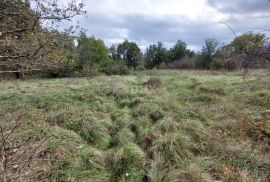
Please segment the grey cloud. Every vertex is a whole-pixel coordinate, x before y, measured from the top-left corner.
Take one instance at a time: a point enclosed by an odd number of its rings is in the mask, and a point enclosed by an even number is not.
[[[205,21],[199,20],[192,20],[186,17],[176,16],[178,15],[170,16],[152,16],[140,14],[122,14],[111,16],[109,12],[104,12],[92,13],[90,12],[87,17],[81,17],[79,19],[81,26],[88,29],[88,34],[93,35],[104,40],[108,47],[113,43],[118,43],[122,40],[127,39],[137,42],[141,47],[145,47],[158,41],[162,41],[168,47],[173,45],[179,39],[187,42],[189,46],[198,49],[203,45],[205,39],[210,38],[214,38],[222,42],[228,42],[233,39],[234,36],[227,27],[217,22],[211,22],[206,19]],[[224,21],[230,25],[238,34],[250,30],[269,29],[270,18],[248,18],[253,13],[268,13],[270,9],[270,3],[266,0],[229,0],[225,1],[215,0],[207,0],[208,5],[216,9],[220,13],[226,15],[226,19],[222,19],[219,21]]]
[[[269,13],[270,11],[270,1],[268,0],[228,0],[224,1],[218,0],[207,0],[208,5],[209,5],[219,10],[220,11],[227,13],[232,13],[239,14],[248,13],[246,14],[255,13]]]
[[[268,32],[262,31],[268,29],[269,29],[270,21],[270,0],[228,0],[224,1],[216,0],[207,0],[207,4],[218,11],[219,12],[225,15],[226,15],[227,18],[223,20],[220,20],[225,22],[238,34],[248,31],[253,31],[266,33]]]
[[[188,43],[190,47],[194,47],[197,48],[201,46],[206,38],[215,38],[222,41],[227,41],[232,38],[231,33],[227,31],[225,27],[217,23],[213,22],[200,22],[188,19],[183,17],[165,17],[157,18],[149,17],[141,15],[126,15],[128,16],[121,17],[121,21],[112,20],[108,20],[107,17],[100,17],[90,16],[80,21],[88,29],[88,33],[98,37],[104,39],[107,44],[111,43],[111,39],[121,40],[126,38],[121,35],[122,34],[121,30],[125,30],[127,34],[127,39],[137,42],[141,47],[144,47],[157,42],[158,41],[162,41],[165,45],[170,46],[174,44],[178,40],[182,40]]]

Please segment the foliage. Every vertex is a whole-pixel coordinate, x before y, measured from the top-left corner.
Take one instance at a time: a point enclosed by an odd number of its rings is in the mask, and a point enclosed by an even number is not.
[[[171,61],[180,60],[185,57],[192,57],[194,54],[195,53],[191,51],[187,48],[187,44],[184,42],[180,40],[178,40],[176,44],[171,48],[169,53],[170,57],[169,55]]]
[[[268,59],[267,54],[267,44],[268,40],[265,34],[255,33],[250,31],[235,37],[229,44],[221,46],[214,56],[215,57],[210,67],[214,69],[220,69],[235,70],[241,68],[266,68]]]
[[[118,45],[116,44],[112,44],[110,48],[109,49],[109,55],[110,59],[115,60],[115,61],[121,59],[119,58],[118,49]]]
[[[236,37],[229,45],[230,49],[231,49],[233,54],[240,54],[244,51],[245,51],[249,52],[255,50],[262,49],[262,47],[266,45],[267,39],[265,34],[258,33],[254,33],[250,31],[250,32],[243,33],[242,35]]]
[[[198,65],[196,66],[202,69],[209,69],[214,57],[218,50],[219,42],[217,40],[213,39],[208,39],[206,40],[205,41],[205,45],[203,47],[199,56],[199,59],[196,64]]]
[[[87,37],[87,35],[83,32],[82,32],[79,38],[78,43],[78,65],[77,65],[79,69],[86,70],[87,68],[88,67],[94,69],[100,70],[104,65],[106,65],[109,60],[108,55],[108,51],[103,41],[92,36],[93,37]]]
[[[35,71],[44,72],[48,70],[58,69],[62,61],[68,61],[65,55],[62,54],[58,57],[58,53],[63,51],[63,49],[57,50],[55,49],[60,48],[56,45],[59,35],[70,35],[73,31],[68,28],[67,30],[60,33],[57,30],[57,26],[60,21],[70,19],[77,15],[84,14],[83,8],[84,4],[72,1],[60,7],[58,3],[53,1],[45,0],[38,1],[34,0],[27,1],[17,0],[4,0],[0,2],[0,12],[2,20],[0,24],[1,33],[0,38],[1,43],[0,48],[0,54],[1,70],[7,72],[12,72],[18,74],[22,74]]]
[[[211,63],[210,65],[210,69],[217,70],[224,70],[225,68],[225,59],[221,58],[214,58]]]
[[[169,64],[169,68],[172,69],[185,69],[189,70],[190,69],[195,69],[196,67],[195,65],[196,57],[191,57],[193,58],[185,58],[179,61],[175,61]]]
[[[101,71],[108,75],[125,75],[129,74],[129,68],[124,64],[120,64],[122,63],[112,60],[110,60],[110,62],[106,64],[102,69],[101,67]]]
[[[158,42],[157,45],[150,45],[146,50],[144,57],[145,62],[146,66],[147,69],[151,69],[155,67],[159,67],[160,64],[163,63],[167,64],[168,60],[168,52],[166,48],[164,47],[162,42]]]
[[[130,42],[127,40],[126,39],[123,43],[119,44],[117,50],[119,61],[124,62],[129,68],[133,67],[134,69],[136,68],[138,64],[141,59],[141,51],[137,44],[134,42]]]
[[[162,42],[158,42],[157,45],[150,45],[146,50],[144,57],[146,68],[151,69],[156,68],[154,67],[161,69],[166,69],[169,65],[169,68],[174,69],[179,69],[176,64],[172,64],[172,62],[175,63],[180,62],[185,58],[187,59],[192,57],[196,54],[195,53],[187,48],[187,44],[180,40],[169,50],[167,50],[164,46]]]

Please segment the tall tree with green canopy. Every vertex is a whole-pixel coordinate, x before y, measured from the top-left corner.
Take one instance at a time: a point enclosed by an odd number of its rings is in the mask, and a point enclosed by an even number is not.
[[[254,51],[255,50],[262,49],[265,45],[267,41],[267,38],[265,34],[258,33],[254,33],[250,31],[245,33],[244,33],[241,35],[236,37],[229,45],[234,54],[239,54],[243,52],[243,51],[248,52]]]
[[[119,60],[125,62],[126,64],[129,68],[132,67],[135,69],[142,57],[141,51],[137,44],[134,42],[130,42],[127,40],[124,41],[124,42],[118,45],[118,49],[117,49]]]
[[[109,57],[113,60],[118,61],[119,60],[118,49],[118,45],[116,44],[115,44],[111,45],[111,47],[109,49]]]
[[[251,31],[249,31],[235,37],[233,41],[224,47],[222,53],[225,58],[236,57],[238,57],[237,62],[243,66],[246,67],[252,67],[256,64],[258,65],[262,63],[265,64],[265,61],[270,61],[268,39],[265,34],[259,33],[255,33]]]
[[[187,49],[187,44],[184,42],[180,40],[178,40],[176,44],[170,49],[170,58],[172,61],[179,60],[187,56],[188,55],[189,55],[190,50]]]
[[[205,69],[210,69],[211,62],[213,61],[214,57],[216,54],[218,50],[219,46],[219,42],[217,40],[213,39],[206,39],[205,42],[205,44],[202,49],[200,55],[200,61],[199,61],[197,66],[200,68]]]
[[[78,40],[78,67],[81,69],[90,69],[88,68],[95,69],[99,69],[104,66],[109,59],[108,54],[108,50],[105,45],[103,41],[101,39],[97,39],[93,36],[89,37],[83,32]]]
[[[151,69],[155,67],[157,67],[163,62],[167,64],[168,60],[168,52],[166,48],[164,47],[162,42],[158,42],[156,46],[155,44],[149,46],[146,50],[145,55],[144,53],[144,58],[146,66],[146,68]]]

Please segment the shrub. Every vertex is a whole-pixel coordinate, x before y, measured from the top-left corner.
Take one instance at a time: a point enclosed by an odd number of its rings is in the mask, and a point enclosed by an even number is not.
[[[143,62],[139,62],[137,67],[136,68],[137,71],[145,71],[145,67]]]
[[[214,58],[211,63],[210,66],[211,69],[216,70],[220,70],[225,69],[225,60],[222,58]]]
[[[167,69],[167,67],[166,63],[162,62],[158,67],[158,69]]]
[[[188,59],[185,59],[180,62],[179,69],[190,69],[188,70],[192,69],[195,69],[195,65],[192,59],[188,58],[190,59],[186,58]]]
[[[95,66],[86,64],[87,65],[84,65],[82,70],[80,70],[80,74],[83,76],[89,76],[90,77],[95,76],[99,73],[96,71],[98,71],[96,67]]]
[[[195,59],[193,58],[183,58],[185,59],[175,61],[169,64],[169,68],[172,69],[195,69]]]
[[[240,61],[238,60],[236,59],[238,58],[229,58],[231,59],[227,59],[224,65],[226,69],[232,71],[238,69],[239,69],[240,65]]]
[[[127,66],[121,63],[119,63],[111,61],[111,63],[106,65],[106,66],[102,68],[102,70],[105,74],[110,75],[125,75],[129,74],[129,70]]]

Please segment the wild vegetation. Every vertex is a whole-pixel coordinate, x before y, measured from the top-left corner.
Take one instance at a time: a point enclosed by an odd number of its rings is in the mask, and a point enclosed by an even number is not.
[[[59,23],[71,20],[73,17],[84,14],[84,4],[74,0],[65,3],[57,0],[4,0],[0,2],[0,16],[1,20],[0,27],[0,79],[13,77],[18,78],[22,78],[29,75],[33,77],[71,77],[90,76],[95,75],[101,72],[111,75],[117,74],[121,75],[128,74],[130,70],[161,69],[184,69],[223,70],[258,69],[265,69],[269,68],[270,60],[270,50],[269,41],[267,34],[249,31],[237,34],[230,42],[226,43],[222,43],[217,40],[208,38],[200,51],[196,52],[189,49],[186,42],[179,40],[170,48],[165,47],[162,42],[148,46],[144,52],[140,49],[139,45],[135,42],[127,40],[114,44],[108,48],[101,39],[89,36],[87,30],[81,30],[72,26],[63,31],[59,30]]]
[[[83,1],[33,0],[0,0],[0,181],[123,181],[165,182],[180,181],[270,181],[270,75],[268,70],[270,62],[270,44],[267,34],[250,31],[236,34],[230,26],[225,24],[235,36],[230,42],[222,43],[212,38],[206,39],[202,49],[197,52],[189,49],[186,42],[179,40],[170,49],[160,42],[150,45],[143,52],[135,41],[125,40],[107,47],[103,40],[89,35],[89,31],[71,26],[64,30],[58,26],[65,21],[71,21],[73,17],[85,14]],[[250,74],[245,74],[251,69]]]
[[[5,151],[6,162],[1,171],[1,180],[4,172],[6,181],[18,180],[27,181],[198,181],[269,181],[270,169],[269,149],[270,135],[270,75],[266,72],[256,72],[243,78],[241,73],[204,72],[200,71],[159,71],[136,72],[128,76],[99,76],[92,78],[34,79],[24,80],[2,81],[0,85],[0,119],[1,129],[6,129],[1,139],[7,139],[1,143],[0,148]]]

